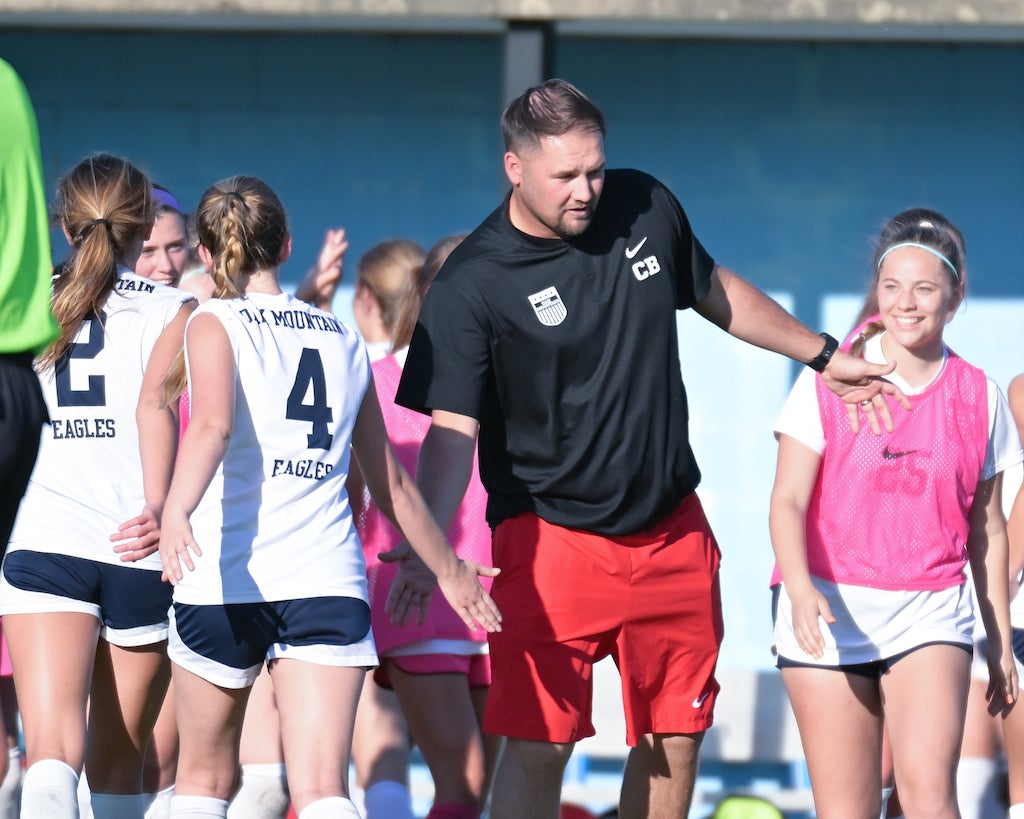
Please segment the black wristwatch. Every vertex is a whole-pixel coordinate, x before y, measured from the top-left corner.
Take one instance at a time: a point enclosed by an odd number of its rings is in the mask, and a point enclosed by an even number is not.
[[[813,359],[806,363],[810,368],[819,373],[823,372],[837,349],[838,349],[839,343],[835,338],[826,333],[820,333],[825,342],[824,346],[820,353]]]

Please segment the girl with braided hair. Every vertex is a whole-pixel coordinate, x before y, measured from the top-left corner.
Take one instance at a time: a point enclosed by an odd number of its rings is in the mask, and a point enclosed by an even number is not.
[[[303,819],[357,816],[346,782],[356,704],[367,668],[378,664],[370,626],[365,566],[345,487],[352,454],[376,503],[402,531],[438,579],[442,592],[465,622],[499,629],[499,613],[476,577],[497,572],[456,557],[388,442],[363,340],[333,316],[281,292],[278,271],[290,254],[291,240],[282,203],[265,182],[238,175],[208,188],[197,209],[199,251],[215,282],[214,297],[197,309],[186,330],[184,365],[192,407],[165,507],[160,542],[164,575],[175,586],[169,643],[181,744],[171,817],[224,817],[236,777],[241,726],[248,694],[264,662],[273,681],[292,802]]]

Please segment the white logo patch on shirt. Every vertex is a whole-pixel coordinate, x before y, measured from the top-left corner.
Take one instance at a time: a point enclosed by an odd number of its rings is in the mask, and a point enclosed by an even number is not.
[[[538,319],[541,323],[547,326],[557,326],[567,317],[567,310],[556,288],[551,286],[528,297]]]

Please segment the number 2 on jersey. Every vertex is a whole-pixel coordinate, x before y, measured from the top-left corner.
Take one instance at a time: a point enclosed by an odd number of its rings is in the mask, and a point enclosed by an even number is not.
[[[86,341],[76,341],[71,344],[68,350],[55,364],[55,382],[58,407],[88,407],[105,406],[105,380],[103,375],[90,374],[87,379],[87,388],[77,390],[72,388],[70,368],[72,361],[93,359],[103,350],[105,341],[103,323],[94,313],[83,319],[83,325],[88,326],[88,337]]]
[[[308,448],[329,449],[334,437],[328,432],[328,423],[333,420],[333,413],[326,399],[326,384],[322,361],[319,351],[313,348],[304,348],[300,357],[295,379],[286,403],[286,419],[310,422],[313,428],[307,437]],[[303,402],[311,388],[311,403]]]

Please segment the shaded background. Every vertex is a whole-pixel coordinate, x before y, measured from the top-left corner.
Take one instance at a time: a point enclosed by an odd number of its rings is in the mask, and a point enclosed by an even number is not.
[[[929,205],[946,213],[966,234],[970,264],[969,299],[951,328],[952,345],[1004,385],[1024,363],[1022,150],[1024,143],[1024,47],[1017,44],[631,38],[564,36],[556,41],[555,73],[575,82],[603,108],[609,120],[608,165],[640,167],[662,178],[684,203],[698,236],[714,256],[770,292],[812,327],[844,335],[859,304],[873,237],[886,217],[910,205]],[[473,35],[48,29],[0,27],[0,54],[21,74],[37,109],[48,188],[81,157],[102,149],[126,155],[192,208],[208,183],[239,172],[260,176],[276,189],[289,211],[295,238],[293,258],[282,271],[286,286],[294,286],[315,258],[325,229],[344,225],[351,241],[344,278],[351,284],[359,255],[378,241],[403,235],[427,247],[443,235],[473,228],[498,203],[505,190],[498,121],[502,107],[502,37],[486,32]],[[727,615],[723,666],[770,667],[768,496],[773,476],[775,447],[770,428],[798,367],[735,341],[690,314],[680,316],[684,373],[691,397],[694,445],[705,476],[700,493],[724,551],[723,587]],[[334,301],[338,314],[350,321],[351,288],[346,285]],[[64,239],[54,233],[55,257],[65,256]]]

